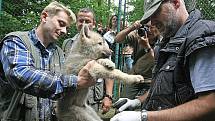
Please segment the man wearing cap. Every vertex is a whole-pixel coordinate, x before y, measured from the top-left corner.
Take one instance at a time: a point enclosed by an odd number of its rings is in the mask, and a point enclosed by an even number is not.
[[[196,9],[193,10],[188,14],[183,0],[146,0],[145,5],[145,13],[141,21],[143,23],[149,21],[159,29],[163,38],[157,45],[155,48],[155,66],[153,70],[153,80],[154,82],[150,89],[149,94],[143,106],[145,110],[139,111],[124,111],[114,116],[111,121],[215,121],[215,75],[213,74],[215,70],[215,30],[215,21],[203,20],[200,11]]]

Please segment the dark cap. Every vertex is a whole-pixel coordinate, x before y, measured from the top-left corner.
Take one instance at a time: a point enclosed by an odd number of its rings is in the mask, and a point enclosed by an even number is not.
[[[164,0],[144,0],[144,14],[141,20],[141,23],[145,23],[148,22],[149,18],[157,11],[161,4]]]

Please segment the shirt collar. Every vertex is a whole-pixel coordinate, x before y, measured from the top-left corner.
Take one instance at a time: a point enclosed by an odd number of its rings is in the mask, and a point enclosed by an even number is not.
[[[30,31],[29,32],[29,36],[31,39],[31,40],[35,46],[39,48],[41,50],[46,49],[50,51],[52,51],[56,49],[57,49],[57,47],[55,43],[51,43],[47,48],[44,47],[36,34],[36,29],[35,28]]]

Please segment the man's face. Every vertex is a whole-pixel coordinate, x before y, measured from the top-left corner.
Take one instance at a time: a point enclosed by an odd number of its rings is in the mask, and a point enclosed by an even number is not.
[[[92,30],[95,28],[95,22],[94,18],[93,13],[89,12],[79,12],[77,15],[77,19],[76,26],[78,31],[80,31],[82,27],[84,22],[86,22],[84,23],[89,25],[89,29]]]
[[[43,27],[43,34],[45,35],[43,35],[46,40],[46,42],[49,41],[50,43],[55,41],[62,35],[66,34],[67,32],[67,30],[70,26],[71,21],[69,17],[66,13],[67,12],[61,11],[60,11],[55,15],[50,15],[47,13],[46,12],[42,13],[42,20],[43,24],[42,29]]]
[[[149,40],[150,44],[154,44],[156,41],[156,39],[160,34],[159,30],[156,28],[156,26],[151,25],[151,22],[149,22],[145,25],[149,27],[149,31],[147,32],[147,36]]]
[[[173,36],[174,36],[178,29],[180,25],[179,22],[178,16],[176,14],[176,10],[175,10],[173,5],[171,4],[173,3],[167,2],[166,3],[162,3],[159,9],[157,10],[155,14],[151,16],[151,24],[157,27],[163,37],[166,38]]]

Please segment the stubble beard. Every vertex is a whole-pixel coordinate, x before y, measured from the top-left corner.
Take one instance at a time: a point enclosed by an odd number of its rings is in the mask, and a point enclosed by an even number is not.
[[[178,30],[180,26],[178,18],[176,15],[176,14],[170,7],[169,11],[170,9],[170,13],[168,15],[168,20],[170,21],[166,22],[165,28],[166,28],[164,32],[162,34],[164,38],[169,38],[174,36]]]

